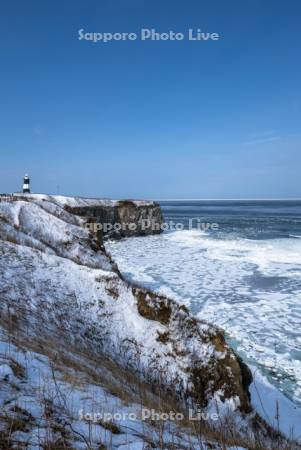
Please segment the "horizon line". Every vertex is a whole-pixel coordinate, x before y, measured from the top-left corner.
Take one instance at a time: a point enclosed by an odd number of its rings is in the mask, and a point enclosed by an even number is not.
[[[301,197],[281,197],[271,198],[267,197],[259,198],[248,197],[238,198],[164,198],[142,197],[124,197],[124,199],[142,200],[163,201],[301,201]],[[50,196],[57,197],[55,196],[68,197],[80,198],[91,199],[116,200],[117,198],[96,196],[96,197],[81,195],[60,194],[56,193],[55,194],[49,193],[32,192],[28,195],[41,195]],[[20,195],[24,193],[20,192],[15,192],[13,193],[0,193],[0,196],[9,195]],[[123,198],[121,197],[117,200],[122,200]]]
[[[245,200],[254,201],[301,201],[301,197],[289,197],[287,198],[155,198],[152,200],[157,201],[247,201]]]

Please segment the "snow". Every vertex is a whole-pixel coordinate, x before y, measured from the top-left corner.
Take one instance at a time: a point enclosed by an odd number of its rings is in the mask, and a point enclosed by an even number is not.
[[[160,437],[159,430],[154,426],[139,420],[141,405],[135,403],[125,404],[117,397],[111,394],[98,384],[93,384],[84,378],[85,363],[91,363],[82,359],[83,366],[82,373],[76,373],[79,384],[71,384],[68,380],[72,373],[72,369],[68,369],[69,377],[66,377],[66,366],[63,372],[53,366],[49,358],[34,351],[27,351],[7,341],[6,333],[0,328],[0,361],[11,360],[17,361],[25,371],[25,377],[14,376],[12,381],[6,383],[11,392],[1,387],[0,392],[0,409],[9,417],[13,417],[13,411],[15,407],[21,408],[30,419],[30,424],[25,431],[16,431],[12,433],[11,439],[19,442],[30,443],[30,449],[35,448],[39,449],[43,443],[54,441],[60,436],[57,431],[61,423],[68,423],[73,424],[69,427],[70,435],[69,439],[74,449],[87,449],[87,441],[91,449],[98,449],[100,442],[112,449],[128,449],[145,448],[146,441],[159,442]],[[166,446],[171,445],[176,439],[181,447],[189,449],[192,442],[195,449],[207,449],[206,443],[198,444],[198,439],[171,423],[166,422],[163,438]],[[102,412],[107,414],[117,412],[122,416],[127,417],[131,414],[137,417],[133,420],[123,419],[114,422],[120,430],[118,434],[112,433],[100,423],[85,420],[82,411],[88,411],[93,414]],[[51,406],[53,413],[50,421],[45,415],[46,404]],[[8,364],[2,364],[1,367],[6,367],[6,373],[14,374],[12,370]]]
[[[112,266],[108,258],[103,254],[92,250],[87,244],[89,237],[88,231],[84,227],[83,223],[78,219],[77,225],[71,222],[72,215],[63,215],[62,211],[59,215],[56,208],[51,208],[51,204],[45,202],[41,205],[22,201],[4,205],[0,204],[0,218],[5,221],[3,230],[21,244],[42,250],[46,250],[48,253],[57,255],[77,262],[84,265],[110,270]],[[70,217],[69,222],[66,222],[66,216]]]
[[[250,387],[251,397],[253,406],[258,412],[273,428],[278,429],[288,437],[292,436],[301,442],[301,409],[290,400],[281,392],[268,382],[267,378],[260,373],[255,367],[252,367],[252,371],[254,380]]]
[[[2,380],[9,377],[13,375],[13,372],[11,368],[8,364],[0,364],[0,380]]]
[[[68,196],[55,195],[39,194],[31,194],[15,193],[14,196],[18,196],[27,198],[34,201],[38,200],[45,201],[45,200],[50,202],[61,206],[78,207],[86,207],[109,206],[113,207],[118,205],[121,200],[106,199],[96,198],[91,198]],[[138,206],[150,206],[154,205],[154,202],[149,200],[129,200]]]

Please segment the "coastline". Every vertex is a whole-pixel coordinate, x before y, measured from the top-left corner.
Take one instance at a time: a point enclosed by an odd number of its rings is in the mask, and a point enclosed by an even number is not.
[[[226,343],[222,331],[214,326],[193,317],[187,309],[170,299],[124,281],[115,264],[102,246],[102,242],[87,233],[83,226],[83,218],[72,214],[54,202],[41,199],[1,204],[1,238],[4,245],[3,252],[6,262],[3,268],[6,272],[2,287],[4,294],[3,314],[7,305],[14,309],[14,299],[5,288],[13,272],[15,291],[24,291],[23,298],[19,297],[18,307],[27,310],[18,326],[20,334],[24,320],[33,337],[38,330],[41,336],[41,323],[46,339],[53,339],[61,320],[68,326],[66,336],[62,335],[61,339],[71,340],[76,329],[77,344],[101,350],[107,357],[113,358],[117,365],[140,376],[156,391],[160,389],[173,397],[179,404],[186,403],[201,407],[205,411],[216,411],[217,405],[222,422],[230,412],[250,426],[253,419],[248,393],[251,375],[248,369]],[[237,440],[243,439],[243,431],[236,428]],[[261,433],[267,433],[266,423],[260,422]],[[46,282],[49,292],[42,289]],[[26,271],[27,264],[31,267],[30,272]],[[26,316],[34,314],[34,320]]]

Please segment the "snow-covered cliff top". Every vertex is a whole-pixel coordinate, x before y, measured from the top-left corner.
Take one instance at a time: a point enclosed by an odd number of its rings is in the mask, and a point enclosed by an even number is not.
[[[70,196],[55,195],[39,194],[31,194],[15,193],[14,196],[23,197],[34,200],[46,200],[57,204],[61,206],[78,207],[86,207],[109,206],[116,206],[125,200],[102,199],[100,198],[90,198]],[[151,206],[155,204],[152,200],[127,200],[126,201],[130,201],[137,206]]]

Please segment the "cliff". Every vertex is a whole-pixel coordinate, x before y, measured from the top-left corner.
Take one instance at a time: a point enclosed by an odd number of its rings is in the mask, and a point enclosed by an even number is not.
[[[66,210],[71,213],[85,218],[87,229],[97,234],[100,239],[113,238],[118,238],[141,235],[157,234],[162,232],[163,217],[159,204],[153,201],[121,200],[112,200],[74,197],[54,196],[35,194],[26,195],[20,194],[15,194],[16,197],[31,201],[48,201],[62,207]]]
[[[50,436],[55,448],[133,448],[174,448],[207,448],[202,437],[191,429],[188,436],[178,428],[174,429],[180,443],[173,446],[174,435],[164,433],[166,445],[162,447],[162,435],[158,436],[152,427],[152,438],[147,435],[143,424],[126,422],[116,431],[116,424],[99,421],[92,425],[96,435],[91,434],[91,424],[78,420],[78,409],[98,410],[95,405],[103,411],[118,403],[118,412],[129,407],[140,410],[145,403],[145,391],[158,398],[157,406],[171,403],[181,410],[191,409],[218,413],[219,421],[216,428],[223,426],[232,414],[236,429],[223,430],[223,443],[229,441],[237,443],[246,439],[254,440],[254,421],[256,416],[250,405],[248,387],[251,381],[250,371],[227,344],[222,331],[214,326],[193,317],[188,310],[171,299],[158,295],[124,280],[99,239],[85,227],[86,220],[69,212],[79,212],[78,208],[91,208],[98,213],[104,207],[115,208],[123,220],[133,219],[132,210],[140,207],[158,208],[155,204],[129,206],[129,212],[125,203],[112,205],[79,204],[79,201],[55,197],[30,196],[26,201],[19,200],[8,203],[0,203],[0,351],[0,362],[5,360],[4,369],[0,374],[3,389],[0,396],[0,406],[4,412],[0,418],[0,426],[7,441],[34,440],[36,436]],[[38,371],[47,373],[48,386],[40,387]],[[256,424],[256,433],[267,433],[262,420]],[[126,447],[129,435],[132,442],[141,442],[139,447]]]

